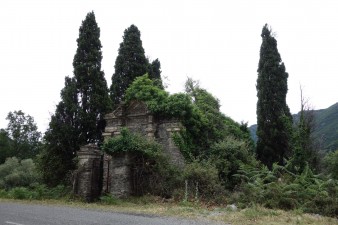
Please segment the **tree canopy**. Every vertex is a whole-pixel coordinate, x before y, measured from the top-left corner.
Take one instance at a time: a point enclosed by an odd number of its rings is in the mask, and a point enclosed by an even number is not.
[[[159,60],[157,59],[150,63],[145,54],[141,39],[141,34],[139,30],[135,25],[132,25],[124,31],[123,41],[120,45],[115,63],[115,72],[112,77],[112,83],[110,89],[110,93],[112,101],[115,106],[124,100],[125,92],[129,86],[135,79],[136,77],[144,75],[148,72],[150,79],[156,80],[156,84],[161,88],[163,88],[161,77],[161,71],[160,69],[161,65]]]
[[[46,144],[45,151],[41,154],[40,163],[42,172],[43,172],[45,181],[51,185],[54,185],[66,179],[69,172],[75,168],[74,160],[75,154],[79,147],[88,143],[98,143],[102,142],[102,135],[105,125],[103,118],[104,115],[111,110],[111,103],[107,86],[103,71],[101,69],[101,63],[102,57],[100,37],[100,30],[96,22],[94,12],[88,13],[79,30],[79,37],[77,40],[77,50],[73,61],[74,73],[74,77],[65,77],[65,86],[61,92],[61,99],[52,118],[45,136]],[[45,165],[49,170],[44,169]]]
[[[38,128],[35,122],[33,116],[27,115],[23,111],[19,110],[20,111],[9,112],[6,118],[9,121],[6,130],[8,136],[7,143],[10,147],[10,156],[14,156],[22,159],[33,158],[39,153],[40,147],[40,142],[41,134],[38,130]],[[6,136],[4,132],[2,132],[2,136],[6,139]]]
[[[260,58],[258,66],[257,91],[257,95],[258,99],[257,104],[257,135],[258,139],[257,144],[257,157],[271,169],[273,162],[277,162],[281,165],[284,165],[284,158],[290,156],[291,150],[292,118],[288,107],[286,103],[286,97],[288,89],[287,84],[288,73],[286,72],[285,67],[277,48],[277,42],[272,33],[271,29],[266,24],[263,28],[261,36],[262,38],[262,42],[260,50]]]

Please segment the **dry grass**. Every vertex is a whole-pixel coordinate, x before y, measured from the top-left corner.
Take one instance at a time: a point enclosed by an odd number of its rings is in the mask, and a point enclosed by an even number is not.
[[[119,212],[137,214],[149,214],[161,216],[169,216],[194,219],[212,220],[222,222],[233,225],[290,225],[288,224],[307,225],[311,224],[316,225],[331,225],[338,224],[338,220],[334,218],[326,217],[318,215],[307,214],[297,211],[288,211],[267,209],[258,206],[241,210],[234,211],[224,208],[206,207],[189,203],[171,203],[158,201],[154,201],[147,199],[139,198],[141,199],[130,199],[127,201],[118,201],[111,205],[99,203],[85,203],[78,201],[56,200],[50,200],[38,201],[34,200],[30,201],[24,200],[16,200],[0,199],[0,202],[18,202],[26,204],[35,204],[52,205],[73,207],[99,210],[115,212]]]

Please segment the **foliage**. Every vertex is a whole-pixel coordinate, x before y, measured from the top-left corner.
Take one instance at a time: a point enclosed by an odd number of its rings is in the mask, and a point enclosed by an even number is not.
[[[337,180],[328,179],[323,176],[314,174],[310,168],[306,166],[301,174],[295,174],[288,170],[285,167],[274,164],[272,170],[269,170],[266,166],[260,167],[255,167],[248,165],[242,165],[236,177],[241,178],[243,181],[241,188],[242,194],[239,200],[242,204],[259,204],[265,207],[272,208],[277,208],[290,210],[293,209],[301,209],[305,212],[314,213],[319,213],[325,215],[334,216],[338,216],[338,184]]]
[[[188,193],[186,193],[189,200],[219,203],[224,203],[225,194],[225,190],[220,181],[218,175],[218,171],[216,167],[212,161],[204,161],[206,160],[201,161],[195,160],[185,166],[183,173],[183,177],[188,183]]]
[[[79,30],[79,37],[77,40],[77,50],[73,60],[74,74],[73,78],[65,77],[65,86],[61,92],[61,99],[52,118],[45,136],[45,140],[46,144],[39,158],[39,168],[43,176],[43,180],[50,186],[54,186],[61,183],[65,183],[69,182],[67,178],[70,171],[75,169],[74,157],[80,146],[90,143],[101,143],[103,140],[102,135],[105,125],[103,118],[104,114],[111,110],[111,103],[106,82],[103,71],[101,71],[101,63],[102,57],[100,37],[100,30],[96,22],[94,12],[88,13]]]
[[[110,89],[111,98],[113,102],[114,106],[116,106],[121,103],[124,99],[125,93],[130,84],[134,81],[136,77],[149,73],[149,77],[155,81],[156,81],[157,87],[163,88],[161,77],[160,64],[159,60],[157,59],[150,64],[148,60],[145,56],[145,53],[142,44],[141,37],[141,33],[135,25],[132,25],[124,31],[123,41],[120,45],[115,63],[115,72],[112,77],[112,83]]]
[[[314,132],[314,136],[320,139],[321,141],[321,148],[326,150],[327,151],[335,151],[338,147],[338,135],[337,131],[338,121],[338,103],[337,103],[325,109],[317,110],[313,111],[316,121],[316,126]]]
[[[317,169],[319,166],[319,157],[318,153],[316,149],[315,138],[313,134],[315,127],[315,120],[313,111],[309,107],[308,103],[304,99],[302,93],[302,88],[301,91],[301,110],[299,114],[299,119],[295,122],[294,133],[294,141],[293,152],[292,156],[290,160],[290,166],[289,168],[291,171],[301,173],[305,168],[307,164],[313,169]]]
[[[210,149],[212,162],[213,162],[219,172],[218,174],[224,186],[231,189],[240,183],[240,180],[233,176],[233,175],[237,173],[241,165],[249,165],[253,166],[257,165],[257,161],[255,159],[254,155],[249,150],[248,143],[243,140],[238,140],[231,136],[229,136],[220,142],[213,144]]]
[[[0,198],[21,199],[35,200],[56,199],[66,199],[70,197],[70,189],[67,187],[60,185],[57,186],[53,188],[48,188],[44,185],[38,184],[33,183],[33,184],[27,187],[15,187],[11,189],[6,191],[0,189]]]
[[[19,111],[9,112],[6,118],[9,121],[6,131],[11,141],[10,149],[11,147],[11,152],[9,156],[14,156],[20,158],[20,159],[33,158],[39,153],[40,147],[40,142],[41,134],[38,130],[37,126],[32,116],[26,114],[20,110]]]
[[[137,77],[127,90],[125,98],[127,104],[133,100],[137,100],[144,101],[147,105],[149,110],[153,112],[156,117],[165,118],[175,118],[180,119],[185,128],[179,134],[175,136],[175,140],[185,157],[189,160],[196,157],[208,157],[210,146],[214,143],[221,140],[230,135],[248,142],[248,147],[253,149],[253,143],[246,125],[239,125],[230,118],[223,115],[219,110],[220,106],[217,99],[205,90],[196,85],[190,85],[189,89],[187,94],[181,93],[169,95],[169,94],[155,85],[153,81],[149,79],[147,75]],[[191,79],[187,82],[194,82]]]
[[[35,165],[32,159],[28,159],[20,160],[14,157],[10,158],[8,158],[5,163],[0,165],[0,188],[5,189],[10,189],[16,187],[27,187],[32,184],[38,182],[40,179],[39,175],[36,170]]]
[[[180,93],[171,95],[167,92],[157,86],[153,80],[150,80],[148,74],[138,77],[135,80],[126,91],[125,101],[127,104],[134,100],[144,101],[147,105],[148,109],[155,114],[156,117],[162,117],[167,119],[172,118],[183,118],[187,117],[191,114],[192,106],[189,96]]]
[[[332,178],[338,180],[338,150],[335,151],[330,153],[329,153],[325,156],[324,160],[324,164],[326,168],[326,173],[331,174]]]
[[[201,156],[206,158],[211,157],[212,152],[210,150],[211,146],[216,143],[223,141],[230,136],[241,141],[246,142],[248,149],[253,152],[254,145],[246,124],[240,125],[220,112],[220,105],[218,99],[204,89],[200,87],[198,83],[189,78],[186,83],[186,91],[193,101],[191,113],[187,116],[183,122],[189,134],[192,144],[191,149],[194,149],[193,156]]]
[[[144,101],[149,109],[151,111],[155,114],[162,115],[166,115],[169,110],[166,104],[170,95],[165,91],[156,86],[153,80],[149,79],[149,77],[146,73],[146,75],[140,76],[136,78],[126,91],[125,96],[125,101],[128,105],[132,100]]]
[[[104,114],[111,110],[111,103],[108,92],[107,84],[104,77],[104,73],[101,69],[101,63],[102,57],[100,37],[100,29],[96,22],[94,12],[87,13],[86,20],[83,21],[79,31],[79,37],[77,40],[78,47],[73,61],[74,73],[74,78],[76,82],[76,93],[78,97],[78,118],[81,131],[79,138],[81,143],[96,143],[102,141],[102,133],[105,127],[105,123],[103,118]]]
[[[102,150],[111,155],[115,155],[133,153],[128,155],[131,157],[132,165],[131,165],[133,173],[133,192],[137,195],[142,195],[147,193],[164,196],[170,196],[179,181],[179,169],[175,168],[168,162],[168,158],[164,156],[160,145],[154,141],[146,139],[145,137],[131,133],[127,128],[123,128],[120,135],[112,138],[105,142],[102,147]]]
[[[288,74],[286,71],[277,48],[277,42],[267,24],[263,28],[261,36],[262,38],[262,43],[260,51],[260,58],[257,73],[258,71],[257,86],[257,95],[258,99],[257,106],[257,123],[258,121],[257,134],[258,138],[257,145],[257,158],[270,168],[272,168],[272,163],[277,162],[281,165],[284,165],[284,159],[290,156],[292,145],[291,141],[292,129],[292,118],[288,107],[286,103],[287,83]]]
[[[161,71],[161,64],[159,60],[157,59],[156,59],[148,66],[150,66],[149,71],[149,78],[154,81],[155,85],[159,87],[160,89],[164,89],[163,82],[162,84]]]
[[[131,133],[127,128],[123,128],[120,135],[115,137],[111,138],[103,144],[102,149],[105,152],[110,155],[122,153],[128,153],[132,152],[133,153],[140,152],[150,157],[154,157],[160,153],[160,146],[156,142],[148,140],[141,136],[140,135]]]
[[[46,143],[43,148],[41,153],[38,158],[38,168],[42,175],[43,181],[50,186],[54,186],[60,183],[66,183],[70,181],[67,180],[69,171],[75,169],[75,164],[73,161],[76,151],[79,149],[80,145],[79,137],[81,132],[78,118],[78,106],[77,108],[78,97],[76,93],[76,86],[75,79],[66,77],[65,82],[65,86],[61,92],[62,101],[58,104],[54,115],[52,115],[48,130],[45,134],[45,141]]]
[[[121,200],[111,195],[104,195],[100,197],[100,202],[106,205],[117,205],[121,203]]]
[[[6,159],[7,158],[13,156],[12,145],[12,141],[9,137],[7,132],[3,129],[0,129],[0,164],[4,163]]]
[[[311,109],[305,110],[305,113],[309,113],[313,115],[314,119],[314,125],[313,134],[311,135],[314,139],[315,148],[318,150],[323,150],[328,152],[331,151],[335,151],[338,147],[338,136],[336,130],[338,123],[338,103],[337,103],[325,109],[321,109],[317,110]],[[257,141],[256,131],[257,129],[257,125],[250,126],[251,133],[253,140]],[[296,124],[299,120],[301,112],[293,115],[294,121]]]

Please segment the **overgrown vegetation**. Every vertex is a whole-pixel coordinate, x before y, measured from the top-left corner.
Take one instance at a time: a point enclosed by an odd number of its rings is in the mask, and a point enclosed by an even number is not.
[[[240,196],[237,200],[242,204],[252,205],[253,204],[258,204],[270,208],[290,210],[299,209],[311,213],[318,213],[330,216],[338,216],[338,181],[321,175],[315,175],[307,165],[301,174],[293,173],[287,169],[288,165],[284,166],[280,166],[274,163],[272,170],[269,170],[266,166],[258,167],[253,167],[249,165],[242,165],[236,177],[241,178],[243,183],[240,187]]]
[[[177,187],[180,180],[179,170],[169,163],[168,159],[164,154],[160,145],[154,141],[149,140],[143,137],[138,134],[134,134],[125,128],[121,130],[121,135],[112,138],[103,144],[102,150],[111,155],[117,155],[123,153],[129,153],[129,156],[132,163],[131,167],[133,172],[132,176],[133,178],[133,192],[137,195],[141,195],[148,194],[164,196],[170,196]]]
[[[163,87],[159,59],[150,63],[145,56],[138,28],[133,25],[126,29],[116,62],[109,99],[107,86],[101,66],[102,52],[101,54],[100,30],[96,23],[94,13],[90,12],[82,24],[78,41],[78,48],[73,61],[74,77],[65,77],[65,86],[61,92],[61,99],[51,120],[42,145],[39,140],[41,135],[38,131],[33,119],[20,111],[8,114],[9,125],[6,130],[0,129],[0,198],[23,199],[49,199],[70,198],[70,174],[76,167],[76,153],[81,145],[95,143],[102,146],[102,150],[111,155],[128,154],[132,162],[133,192],[139,196],[146,196],[134,201],[158,200],[156,196],[160,196],[161,201],[172,201],[187,206],[192,205],[223,206],[232,202],[245,210],[240,211],[250,220],[256,220],[261,216],[271,216],[270,212],[281,214],[274,209],[295,210],[300,212],[317,213],[334,217],[338,217],[338,150],[326,155],[321,165],[318,153],[318,146],[314,144],[312,112],[302,102],[299,120],[293,127],[291,117],[286,101],[288,75],[277,49],[277,42],[268,25],[263,26],[257,84],[258,143],[256,147],[250,136],[247,124],[240,124],[220,112],[220,101],[191,78],[186,81],[184,93],[169,94]],[[185,168],[175,168],[164,154],[160,145],[126,129],[122,129],[120,135],[112,138],[102,145],[102,132],[105,125],[103,115],[121,103],[127,105],[136,100],[145,102],[148,108],[157,119],[178,119],[183,126],[179,133],[174,133],[173,138],[185,158],[186,164]],[[101,203],[111,205],[124,204],[113,196],[106,195],[101,197]],[[332,123],[328,126],[320,125],[321,129],[333,130]],[[332,121],[335,115],[333,111],[324,121]],[[273,211],[262,210],[261,206],[273,209]],[[335,135],[328,137],[334,142]]]

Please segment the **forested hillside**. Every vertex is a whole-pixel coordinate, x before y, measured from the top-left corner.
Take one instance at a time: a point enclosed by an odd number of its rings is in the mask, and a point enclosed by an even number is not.
[[[314,133],[315,137],[317,137],[321,142],[323,149],[330,151],[333,151],[338,149],[338,103],[335,103],[335,104],[326,109],[316,110],[314,111],[316,122],[316,127]]]
[[[333,151],[338,149],[338,103],[335,104],[325,109],[315,110],[313,112],[315,119],[315,123],[314,136],[317,140],[323,150],[329,151]],[[256,142],[257,140],[256,132],[257,128],[257,124],[250,126],[249,129],[253,140]],[[298,113],[293,115],[294,120],[297,121],[300,113]]]

